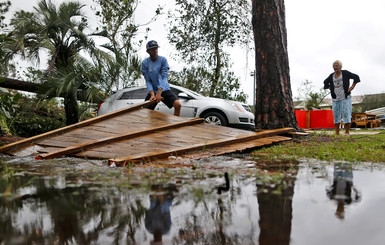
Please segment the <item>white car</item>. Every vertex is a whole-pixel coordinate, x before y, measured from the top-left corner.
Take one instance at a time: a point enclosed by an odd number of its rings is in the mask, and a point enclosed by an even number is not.
[[[182,87],[170,84],[171,89],[179,98],[182,105],[181,112],[181,116],[191,118],[198,117],[205,118],[206,123],[252,130],[255,128],[254,121],[254,116],[248,105],[239,102],[215,98],[206,97],[190,90]],[[116,91],[99,105],[98,115],[102,115],[125,107],[144,102],[147,92],[146,86],[129,88]],[[160,102],[154,110],[174,115],[174,108],[169,109],[164,103]]]

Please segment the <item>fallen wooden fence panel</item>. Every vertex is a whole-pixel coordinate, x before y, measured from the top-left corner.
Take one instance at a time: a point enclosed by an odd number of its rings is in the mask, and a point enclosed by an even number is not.
[[[254,132],[207,124],[200,118],[191,119],[174,116],[142,108],[152,102],[146,102],[133,106],[98,117],[93,118],[79,123],[16,142],[0,147],[0,153],[18,156],[25,156],[34,155],[38,158],[45,159],[67,156],[71,156],[94,159],[105,159],[118,165],[123,166],[128,163],[159,161],[165,161],[171,156],[181,159],[189,159],[217,155],[244,150],[292,139],[287,137],[277,136],[281,134],[287,134],[295,130],[291,128],[286,128]]]

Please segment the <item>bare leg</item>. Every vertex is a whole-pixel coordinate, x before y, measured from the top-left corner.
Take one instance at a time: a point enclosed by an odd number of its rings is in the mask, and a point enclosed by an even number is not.
[[[174,115],[176,116],[180,116],[181,110],[181,104],[179,100],[175,100],[173,104],[174,110]]]
[[[335,131],[336,135],[339,135],[340,125],[340,123],[336,124],[335,125]]]
[[[351,124],[352,123],[346,123],[345,126],[345,135],[348,136],[349,136],[349,132]]]

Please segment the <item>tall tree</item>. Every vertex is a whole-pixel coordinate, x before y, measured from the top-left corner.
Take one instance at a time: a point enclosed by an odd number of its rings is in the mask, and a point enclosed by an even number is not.
[[[137,54],[137,50],[142,45],[142,39],[135,43],[135,39],[140,28],[155,20],[160,13],[161,9],[159,6],[156,10],[153,17],[146,23],[135,23],[135,12],[138,6],[139,0],[105,0],[100,2],[100,8],[95,8],[96,15],[100,17],[101,26],[95,34],[96,35],[106,38],[107,42],[101,46],[107,50],[111,56],[100,63],[104,71],[103,73],[106,87],[104,88],[107,93],[111,93],[112,89],[119,89],[132,86],[137,84],[137,79],[141,77],[141,62]]]
[[[206,88],[208,92],[202,91],[199,92],[215,97],[221,97],[239,90],[239,81],[230,70],[232,63],[225,48],[246,44],[250,41],[249,35],[251,29],[251,25],[249,19],[250,6],[248,0],[234,0],[230,1],[226,0],[176,0],[177,9],[173,12],[169,12],[170,28],[168,38],[170,43],[174,44],[182,61],[191,66],[190,73],[201,74],[205,75],[198,78],[203,85],[201,88]],[[226,90],[226,94],[221,92]]]
[[[256,128],[265,129],[271,129],[285,127],[292,127],[299,130],[294,111],[290,81],[288,56],[287,47],[287,34],[285,20],[285,11],[284,0],[252,0],[252,21],[256,54],[256,76],[257,80],[255,113],[256,117]]]
[[[87,21],[82,11],[83,5],[78,2],[64,2],[57,7],[56,5],[49,0],[41,0],[35,8],[33,12],[17,11],[10,24],[13,28],[12,35],[16,42],[14,49],[20,52],[23,57],[40,62],[40,52],[44,51],[48,53],[49,57],[47,72],[49,78],[54,77],[57,71],[70,70],[74,67],[74,63],[81,50],[89,51],[91,53],[95,51],[95,46],[93,40],[89,38],[85,32],[87,25]],[[73,92],[72,82],[67,84],[63,84],[55,91],[61,91],[64,96],[64,101],[66,116],[66,124],[72,124],[78,122],[78,114],[77,93]]]
[[[10,43],[14,42],[14,41],[10,36],[10,34],[6,34],[4,30],[7,26],[7,24],[5,21],[5,15],[9,10],[11,3],[10,1],[1,1],[0,4],[0,32],[1,30],[0,37],[0,76],[4,76],[4,77],[8,76],[9,72],[15,74],[16,72],[15,65],[10,62],[12,55],[10,51],[7,47]],[[2,82],[1,79],[0,82]]]
[[[1,29],[7,26],[8,25],[4,22],[5,18],[4,14],[8,12],[9,10],[10,5],[11,7],[11,2],[9,0],[7,1],[1,1],[0,4],[0,29]]]
[[[200,93],[205,96],[210,96],[210,83],[203,81],[212,81],[212,73],[201,66],[196,67],[194,66],[182,68],[182,71],[176,72],[170,72],[169,81],[174,84],[179,85]],[[247,96],[243,91],[239,91],[240,85],[239,79],[235,77],[234,72],[226,70],[222,72],[221,77],[218,82],[214,92],[213,96],[219,98],[246,102]],[[229,91],[234,92],[229,94]]]

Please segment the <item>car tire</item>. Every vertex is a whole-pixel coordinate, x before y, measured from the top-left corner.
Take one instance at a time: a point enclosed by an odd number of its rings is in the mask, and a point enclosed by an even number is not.
[[[207,112],[203,117],[205,118],[205,122],[211,124],[213,124],[221,126],[227,126],[228,124],[226,118],[221,114],[217,112]]]

